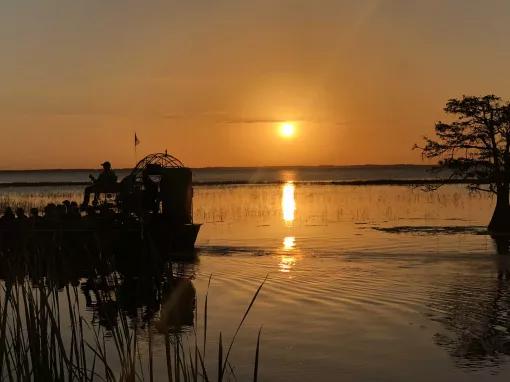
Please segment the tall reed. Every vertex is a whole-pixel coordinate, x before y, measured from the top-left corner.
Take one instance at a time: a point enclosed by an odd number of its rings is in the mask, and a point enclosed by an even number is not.
[[[20,281],[5,281],[0,292],[0,377],[2,381],[94,381],[120,381],[155,380],[154,363],[154,341],[151,324],[148,328],[148,351],[141,351],[137,323],[127,317],[126,313],[120,310],[107,329],[86,322],[76,286],[67,285],[62,292],[48,283],[40,282],[34,285],[25,279]],[[223,336],[219,333],[217,363],[206,363],[205,345],[207,340],[208,304],[209,286],[205,298],[203,318],[203,344],[199,345],[198,336],[194,328],[191,337],[186,337],[177,331],[168,330],[163,334],[165,346],[166,376],[170,382],[210,381],[213,375],[208,365],[217,364],[217,381],[235,380],[234,369],[230,363],[230,356],[237,336],[254,304],[265,281],[265,279],[256,291],[243,316],[228,346],[224,349]],[[257,381],[259,366],[260,336],[259,332],[255,354],[253,381]],[[195,321],[199,317],[195,310]]]

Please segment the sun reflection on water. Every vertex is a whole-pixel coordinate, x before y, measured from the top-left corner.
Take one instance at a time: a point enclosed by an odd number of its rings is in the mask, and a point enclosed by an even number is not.
[[[295,218],[296,205],[295,198],[295,186],[292,182],[288,182],[283,186],[282,193],[282,207],[283,219],[285,223],[289,224],[293,222]]]
[[[289,181],[282,187],[282,213],[284,222],[287,226],[291,226],[295,219],[296,204],[295,197],[295,186],[293,182]],[[284,254],[280,256],[279,268],[280,272],[289,273],[296,263],[295,255],[292,253],[295,248],[295,236],[286,236],[283,240],[283,248]]]
[[[280,259],[279,268],[280,272],[287,273],[289,273],[293,267],[296,263],[296,260],[294,256],[290,255],[282,255]]]
[[[289,273],[293,267],[296,263],[296,257],[292,252],[295,248],[295,237],[289,236],[284,238],[283,243],[283,248],[284,254],[280,256],[279,268],[280,272]]]
[[[285,237],[283,243],[283,249],[286,251],[291,251],[295,246],[295,237]]]

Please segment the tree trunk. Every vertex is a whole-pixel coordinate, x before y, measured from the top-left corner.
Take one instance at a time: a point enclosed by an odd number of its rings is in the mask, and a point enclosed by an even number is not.
[[[488,228],[491,233],[500,234],[505,234],[510,235],[510,215],[509,184],[505,184],[497,188],[497,200],[495,209],[493,215],[489,224]]]

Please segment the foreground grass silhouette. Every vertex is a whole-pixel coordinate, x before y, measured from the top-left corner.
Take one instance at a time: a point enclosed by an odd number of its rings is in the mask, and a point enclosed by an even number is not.
[[[125,313],[120,310],[115,322],[111,323],[109,330],[88,324],[82,314],[83,308],[79,300],[77,287],[66,285],[63,293],[67,306],[63,306],[57,288],[41,284],[33,286],[27,279],[16,283],[6,282],[0,295],[0,378],[7,381],[32,380],[70,381],[133,381],[154,380],[154,351],[151,327],[148,328],[148,354],[142,354],[137,336],[137,327],[132,325]],[[194,328],[190,338],[184,339],[180,333],[168,331],[164,334],[166,364],[168,381],[211,381],[214,373],[206,365],[206,352],[208,308],[209,283],[205,298],[203,317],[203,344],[198,345],[198,336]],[[216,357],[217,363],[217,381],[226,381],[236,379],[234,369],[229,360],[238,334],[250,312],[266,280],[267,275],[254,294],[228,346],[224,346],[221,331],[219,337]],[[253,380],[258,381],[261,330],[259,330],[253,365]],[[114,345],[107,347],[107,338]],[[92,340],[86,338],[92,331]]]

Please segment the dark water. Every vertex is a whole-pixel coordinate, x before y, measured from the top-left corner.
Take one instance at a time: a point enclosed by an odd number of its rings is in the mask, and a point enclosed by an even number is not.
[[[227,168],[209,168],[193,169],[193,175],[194,181],[200,183],[228,182],[251,183],[266,183],[283,182],[291,180],[297,182],[323,182],[357,180],[396,179],[423,179],[436,177],[438,175],[429,171],[429,166],[400,165],[374,166],[363,166],[295,167]],[[42,170],[38,171],[0,171],[0,183],[25,182],[88,182],[88,174],[98,172],[98,170]],[[117,170],[118,176],[123,177],[129,174],[130,170]]]
[[[257,331],[263,325],[260,365],[261,380],[278,381],[314,380],[329,381],[357,380],[378,381],[449,381],[508,380],[510,373],[510,263],[508,256],[498,255],[495,244],[483,229],[491,215],[494,201],[487,196],[469,194],[460,186],[447,186],[432,194],[401,186],[352,186],[308,185],[290,182],[280,185],[201,186],[195,189],[195,221],[204,223],[198,240],[199,262],[182,266],[196,294],[196,307],[202,307],[210,275],[212,279],[209,291],[209,347],[215,349],[219,332],[229,339],[254,292],[265,277],[269,276],[236,343],[232,359],[239,380],[246,380],[251,375]],[[1,195],[14,203],[36,203],[40,200],[82,197],[79,188],[51,189],[29,189],[7,190]],[[165,376],[163,341],[157,330],[165,314],[165,304],[156,303],[154,321],[155,371],[160,380]],[[86,319],[98,325],[98,312],[91,308],[85,312]],[[126,288],[124,301],[134,300],[138,292]],[[133,309],[142,313],[148,304],[143,298]],[[147,331],[141,331],[140,342],[148,343]],[[377,172],[376,178],[386,177]],[[201,322],[194,324],[199,331]]]

